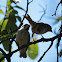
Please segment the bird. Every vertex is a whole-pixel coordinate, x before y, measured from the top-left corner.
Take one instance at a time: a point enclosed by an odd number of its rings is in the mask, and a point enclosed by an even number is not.
[[[29,24],[24,24],[24,26],[23,24],[19,30],[18,28],[18,31],[16,33],[16,44],[17,44],[19,48],[23,45],[28,44],[30,41],[30,35],[28,31],[30,26]],[[29,47],[24,48],[20,50],[19,51],[19,56],[24,58],[28,57],[27,56],[26,52],[28,48]]]
[[[41,22],[37,22],[33,21],[29,15],[27,14],[28,15],[23,17],[26,18],[28,21],[32,26],[32,33],[33,31],[32,38],[34,33],[38,34],[42,34],[41,35],[49,31],[52,32],[52,27],[48,24]]]

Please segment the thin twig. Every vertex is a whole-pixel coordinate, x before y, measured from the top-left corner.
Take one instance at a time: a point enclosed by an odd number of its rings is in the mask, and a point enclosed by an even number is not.
[[[9,49],[9,56],[11,52],[11,47],[12,43],[14,40],[16,36],[15,34],[14,37],[13,37],[11,42],[10,40]],[[10,55],[10,57],[11,57],[11,56]]]
[[[53,41],[51,41],[51,43],[49,47],[48,48],[40,58],[38,61],[39,62],[40,62],[48,51],[49,51],[53,44]]]
[[[44,9],[44,7],[39,4],[42,8],[43,9],[43,13],[38,21],[39,22],[46,13],[46,9]]]
[[[30,0],[27,0],[27,4],[26,11],[24,16],[26,16],[26,15],[28,12],[28,8],[30,3],[33,2],[33,0],[30,2],[28,1]],[[20,28],[23,23],[22,22],[23,22],[25,18],[23,17],[22,21],[20,25],[19,28]]]
[[[56,12],[61,2],[62,1],[60,1],[57,6],[55,12],[52,16],[56,15]]]
[[[33,2],[33,0],[29,2],[29,5],[32,1]]]
[[[26,16],[26,15],[28,11],[29,0],[27,0],[27,6],[26,11],[24,16]],[[22,21],[19,27],[20,28],[23,23],[23,22],[25,18],[23,17]]]

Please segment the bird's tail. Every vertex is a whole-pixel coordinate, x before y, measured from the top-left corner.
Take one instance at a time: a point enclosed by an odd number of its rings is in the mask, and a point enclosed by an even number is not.
[[[20,52],[19,50],[19,56],[25,58],[27,57],[26,50],[26,48],[23,49],[22,48]]]
[[[23,17],[26,18],[29,22],[31,24],[31,26],[34,22],[28,14],[26,14],[28,15]]]

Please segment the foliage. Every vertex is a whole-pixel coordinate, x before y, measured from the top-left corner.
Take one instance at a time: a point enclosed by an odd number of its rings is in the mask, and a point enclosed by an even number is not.
[[[4,13],[0,8],[0,13],[4,14]]]
[[[37,44],[33,44],[31,45],[30,45],[27,52],[29,57],[32,59],[35,59],[38,55],[38,45]],[[34,38],[33,41],[30,42],[36,41],[36,38]]]
[[[2,58],[4,56],[1,52],[0,54],[0,58]],[[5,60],[2,60],[2,62],[5,62]]]
[[[18,16],[18,11],[15,10],[14,7],[11,6],[12,1],[10,0],[7,1],[7,6],[5,14],[5,16],[0,22],[0,41],[2,41],[3,46],[6,51],[9,52],[9,45],[11,40],[9,39],[7,38],[12,38],[15,34],[16,31],[14,31],[18,28],[16,24],[17,18],[19,22],[20,21],[21,24],[21,18],[22,17]],[[5,13],[1,10],[3,9],[0,9],[0,13],[4,14]],[[0,53],[0,57],[1,59],[3,55]],[[8,39],[8,40],[5,41],[5,39]],[[5,60],[1,61],[4,62],[4,61]],[[12,51],[12,46],[11,49]],[[16,15],[17,15],[17,16],[16,17]]]
[[[5,15],[4,13],[2,10],[3,9],[0,9],[0,13],[3,14],[6,16],[1,20],[0,21],[0,41],[2,41],[2,44],[4,48],[8,53],[9,51],[9,46],[11,39],[9,38],[11,38],[15,35],[16,31],[17,28],[18,30],[18,25],[17,27],[16,23],[18,20],[21,24],[22,20],[21,18],[18,14],[18,11],[13,8],[18,8],[23,11],[25,12],[25,10],[21,7],[17,5],[16,4],[13,0],[8,0],[7,3],[7,4]],[[35,59],[37,57],[38,53],[38,45],[36,44],[34,45],[30,45],[28,51],[28,55],[31,59]],[[4,57],[3,56],[0,52],[0,58]],[[15,3],[15,6],[11,6],[12,3]],[[12,51],[12,47],[11,45],[11,49]],[[32,51],[34,53],[29,52]],[[5,60],[1,61],[4,62],[4,61]],[[35,51],[34,49],[35,47]],[[8,40],[5,40],[6,39]],[[34,40],[35,40],[35,39],[34,38]],[[33,47],[34,47],[34,48],[33,49]],[[36,53],[35,54],[35,52],[36,52]],[[32,56],[31,57],[31,55],[32,55]]]
[[[22,17],[18,16],[18,11],[15,10],[14,7],[11,6],[12,1],[10,0],[7,1],[7,6],[5,15],[5,19],[4,17],[0,22],[0,41],[3,41],[1,40],[5,41],[4,40],[4,39],[13,37],[15,33],[16,32],[12,33],[10,33],[16,30],[18,28],[16,24],[17,18],[19,22],[20,21],[21,24],[21,18]],[[2,43],[5,50],[8,51],[9,51],[9,47],[10,39],[6,41]],[[1,9],[0,12],[0,13],[4,13]],[[17,17],[16,15],[17,13]],[[7,9],[8,9],[8,10],[7,11]]]

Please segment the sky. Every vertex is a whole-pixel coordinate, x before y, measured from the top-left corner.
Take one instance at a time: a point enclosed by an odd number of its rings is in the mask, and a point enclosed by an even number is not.
[[[60,12],[61,8],[60,5],[57,11],[57,15],[56,16],[52,16],[50,15],[54,14],[56,7],[60,0],[32,0],[34,1],[30,4],[28,9],[29,9],[28,13],[31,17],[33,20],[37,22],[40,18],[40,16],[44,13],[41,11],[43,11],[42,7],[40,6],[42,6],[46,9],[46,13],[43,18],[42,18],[40,22],[43,22],[48,24],[52,26],[53,34],[52,32],[48,32],[44,34],[43,33],[44,38],[50,38],[54,36],[55,36],[54,31],[55,28],[60,26],[60,23],[62,22],[60,22],[56,24],[53,23],[57,20],[55,19],[58,18],[61,14],[61,10]],[[38,42],[39,53],[37,58],[33,60],[29,58],[29,57],[28,55],[26,59],[22,58],[21,59],[18,55],[19,52],[14,53],[12,57],[11,58],[11,62],[28,62],[26,61],[31,62],[37,62],[41,56],[46,50],[49,46],[50,44],[50,42],[45,43],[47,42],[40,42],[39,44]],[[46,54],[42,60],[42,61],[39,62],[47,62],[45,61],[50,62],[56,62],[56,57],[57,59],[56,55],[57,56],[56,50],[56,46],[57,38],[54,42],[53,46],[51,48]],[[0,0],[0,5],[2,6],[1,8],[1,10],[2,8],[5,13],[6,0]],[[21,3],[18,3],[16,4],[24,8],[25,10],[26,8],[26,0],[21,0]],[[24,12],[23,11],[15,8],[17,10],[18,10],[19,14],[19,15],[23,17],[22,15],[24,15]],[[12,45],[13,49],[13,50],[17,49],[17,47],[14,41]],[[42,38],[41,37],[41,35],[39,35],[35,34],[34,37],[35,38],[36,37],[38,39]],[[28,23],[29,25],[29,22],[25,19],[23,23],[25,24]],[[0,15],[0,21],[4,16],[5,15]],[[59,62],[62,62],[61,58],[62,60],[62,56],[59,60]],[[31,27],[29,31],[30,33],[31,34],[32,34],[31,29]],[[0,47],[3,48],[2,44],[1,43]],[[19,22],[17,22],[18,27],[19,26]],[[5,62],[7,62],[6,59]],[[12,5],[14,5],[13,3]],[[30,40],[32,40],[31,38]],[[60,47],[59,48],[60,50]]]

